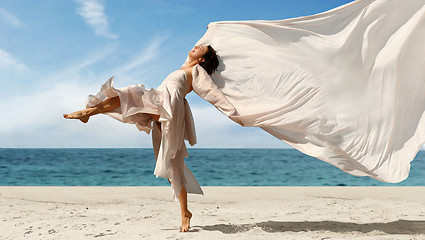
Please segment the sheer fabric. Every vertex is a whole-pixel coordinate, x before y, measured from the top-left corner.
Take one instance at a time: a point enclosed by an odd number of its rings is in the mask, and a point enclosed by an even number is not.
[[[259,127],[304,153],[334,165],[346,172],[358,176],[368,176],[382,181],[395,183],[404,180],[409,174],[410,164],[425,140],[425,46],[425,0],[359,0],[317,15],[276,21],[231,21],[210,23],[207,32],[195,45],[211,45],[220,57],[220,64],[217,72],[210,77],[198,64],[193,70],[193,89],[200,96],[211,103],[235,122],[248,127]]]

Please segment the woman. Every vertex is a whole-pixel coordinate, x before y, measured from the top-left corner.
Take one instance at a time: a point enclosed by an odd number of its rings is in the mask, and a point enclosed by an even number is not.
[[[245,127],[259,127],[304,153],[334,165],[347,173],[357,176],[366,176],[385,182],[397,183],[407,178],[410,170],[410,163],[425,142],[425,72],[422,68],[425,64],[425,2],[421,0],[402,1],[392,0],[357,0],[326,12],[310,16],[274,21],[230,21],[210,23],[207,31],[196,45],[201,46],[212,45],[220,54],[220,67],[214,75],[203,70],[198,64],[202,64],[201,53],[195,59],[190,52],[188,62],[183,69],[187,68],[192,90],[234,121]],[[159,148],[155,172],[157,176],[184,176],[186,191],[190,186],[192,192],[200,191],[190,184],[196,181],[186,167],[177,174],[171,173],[166,169],[180,169],[176,167],[165,167],[183,158],[185,148],[179,152],[169,144],[179,138],[170,138],[173,134],[164,135],[164,130],[179,129],[175,126],[184,126],[187,131],[191,125],[189,121],[177,123],[167,115],[169,106],[176,106],[166,101],[150,101],[156,104],[149,113],[161,124],[162,135],[158,136],[157,123],[153,128],[154,150]],[[124,121],[133,121],[141,130],[150,130],[137,123],[152,120],[144,114],[138,119],[120,119],[120,115],[112,116]],[[184,182],[175,177],[171,182],[173,189],[181,190],[176,183]],[[104,87],[104,94],[115,97],[110,87],[107,83]],[[75,116],[83,121],[89,120],[86,114]],[[158,89],[168,99],[168,91],[163,91],[162,84]],[[186,131],[189,143],[193,143],[190,132]],[[98,100],[90,102],[91,106],[106,97],[100,96]],[[154,91],[142,97],[154,95]],[[190,116],[189,111],[183,116]]]
[[[184,163],[184,157],[188,156],[187,150],[184,143],[185,138],[193,146],[196,142],[193,120],[188,103],[185,99],[186,94],[193,90],[192,85],[192,73],[194,69],[202,67],[208,74],[212,74],[218,67],[218,60],[214,49],[209,46],[195,46],[188,54],[188,60],[182,68],[170,74],[157,89],[146,90],[143,85],[134,85],[115,90],[112,86],[113,77],[102,86],[101,91],[95,96],[89,96],[86,109],[69,114],[63,114],[64,118],[71,119],[78,119],[85,123],[94,115],[101,113],[106,114],[120,121],[128,123],[134,123],[141,131],[152,132],[153,146],[157,162],[155,170],[155,176],[167,178],[172,186],[174,197],[180,199],[182,222],[181,231],[187,233],[192,215],[187,206],[187,193],[203,194],[201,188],[193,175]]]

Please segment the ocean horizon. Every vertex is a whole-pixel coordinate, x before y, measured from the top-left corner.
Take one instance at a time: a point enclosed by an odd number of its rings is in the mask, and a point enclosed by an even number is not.
[[[412,162],[410,174],[406,180],[396,184],[383,182],[367,177],[357,177],[346,173],[332,165],[304,154],[295,149],[287,148],[189,148],[189,157],[184,160],[197,179],[201,186],[425,186],[425,151],[421,150]],[[168,180],[161,178],[156,178],[153,174],[155,163],[153,148],[0,148],[0,186],[165,186],[169,185]]]

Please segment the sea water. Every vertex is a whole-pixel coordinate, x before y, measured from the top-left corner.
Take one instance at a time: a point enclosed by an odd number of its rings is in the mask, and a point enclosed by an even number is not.
[[[356,177],[346,173],[334,166],[304,154],[294,149],[206,149],[192,148],[188,150],[191,157],[186,158],[186,163],[197,179],[201,186],[425,186],[425,151],[420,151],[412,163],[410,175],[405,181],[397,184],[384,183],[369,177]],[[0,148],[0,186],[164,186],[169,185],[168,181],[153,175],[155,164],[153,149],[10,149]]]

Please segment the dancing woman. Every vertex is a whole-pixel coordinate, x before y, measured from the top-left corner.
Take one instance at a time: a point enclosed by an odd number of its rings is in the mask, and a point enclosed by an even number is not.
[[[87,122],[91,115],[103,113],[124,122],[134,123],[141,130],[148,132],[152,129],[153,145],[157,161],[155,175],[169,179],[175,196],[180,198],[182,210],[182,231],[187,231],[191,214],[187,209],[186,192],[202,193],[198,183],[186,166],[183,159],[188,154],[183,139],[187,139],[192,146],[196,141],[191,114],[184,96],[192,90],[238,124],[248,127],[259,127],[304,153],[334,165],[347,173],[357,176],[366,176],[385,182],[397,183],[407,178],[410,170],[410,163],[425,142],[425,62],[425,0],[400,1],[396,0],[357,0],[326,12],[310,16],[274,21],[231,21],[210,23],[207,31],[189,54],[188,61],[181,69],[170,74],[156,90],[147,90],[140,84],[121,89],[113,89],[111,79],[104,84],[100,92],[88,99],[87,109],[65,116]],[[211,74],[218,66],[217,59],[210,45],[220,54],[220,66],[215,73]]]
[[[134,85],[118,89],[113,88],[112,84],[113,78],[107,81],[102,87],[101,91],[95,96],[89,96],[86,109],[69,114],[63,114],[64,118],[71,119],[78,119],[84,123],[88,122],[90,117],[100,113],[106,114],[120,121],[127,123],[134,123],[140,130],[149,133],[152,129],[152,138],[155,155],[157,162],[154,175],[168,179],[174,192],[174,197],[180,200],[182,222],[181,231],[187,233],[192,215],[187,206],[187,193],[203,194],[197,181],[184,162],[184,157],[189,156],[183,139],[187,139],[192,146],[196,143],[196,138],[192,115],[188,104],[185,98],[186,94],[192,91],[192,74],[195,69],[202,67],[205,72],[212,74],[217,68],[219,63],[215,50],[210,46],[195,46],[188,54],[188,60],[181,69],[173,72],[167,77],[157,89],[146,90],[143,85]]]

